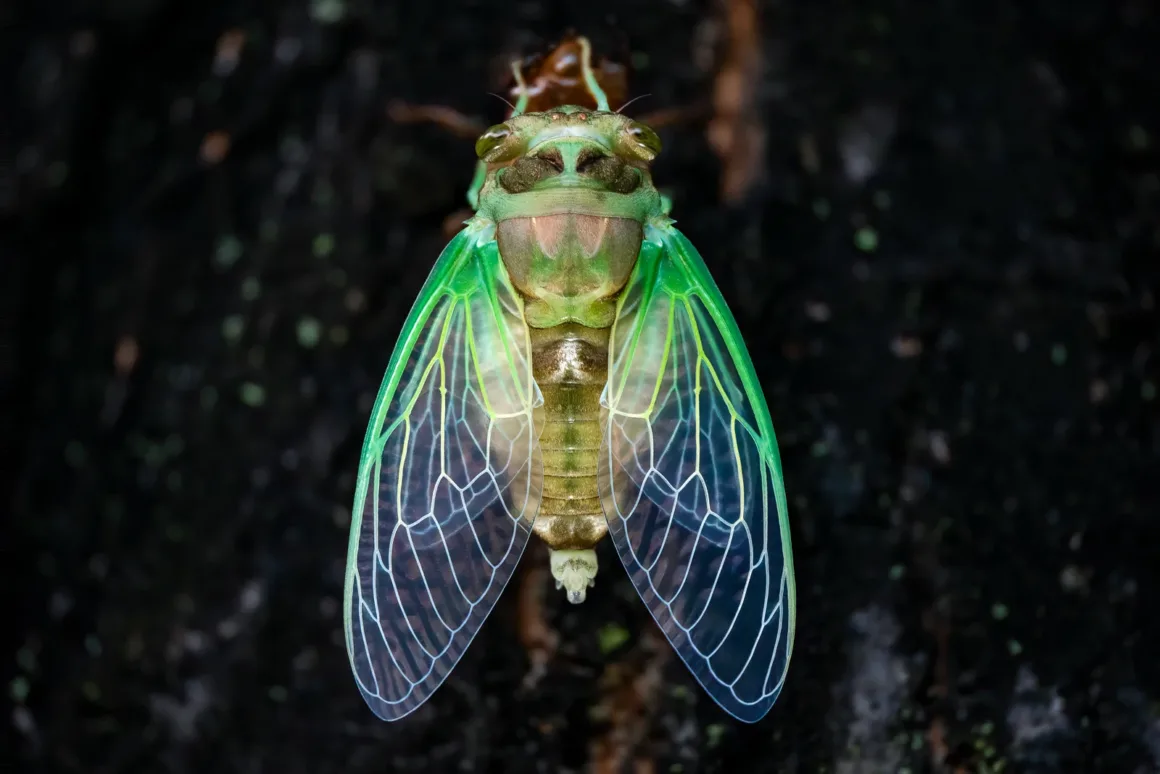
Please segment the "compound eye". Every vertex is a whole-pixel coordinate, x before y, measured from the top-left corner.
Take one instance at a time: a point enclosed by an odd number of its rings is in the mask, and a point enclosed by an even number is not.
[[[650,127],[638,122],[632,122],[626,130],[627,134],[631,137],[633,141],[645,151],[650,158],[654,157],[660,153],[662,149],[661,141],[658,135]]]
[[[496,152],[512,134],[511,128],[504,124],[498,124],[491,127],[478,138],[475,147],[477,155],[481,160],[491,161]]]

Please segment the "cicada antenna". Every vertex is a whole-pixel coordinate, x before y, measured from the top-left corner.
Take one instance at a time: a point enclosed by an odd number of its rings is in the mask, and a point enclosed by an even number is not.
[[[517,86],[519,95],[515,106],[512,107],[512,116],[518,116],[525,112],[529,98],[529,91],[523,76],[520,61],[513,61],[511,65],[512,69],[512,73]]]
[[[607,96],[597,80],[591,64],[591,48],[589,40],[582,36],[578,38],[581,48],[581,67],[586,87],[596,102],[597,110],[610,113],[610,108]]]
[[[635,102],[644,98],[652,95],[650,94],[642,94],[629,100],[622,105],[618,108],[617,113],[621,113],[629,106]]]
[[[488,95],[499,99],[507,105],[510,109],[514,111],[516,110],[516,106],[514,105],[508,100],[502,96],[493,92],[488,92]]]

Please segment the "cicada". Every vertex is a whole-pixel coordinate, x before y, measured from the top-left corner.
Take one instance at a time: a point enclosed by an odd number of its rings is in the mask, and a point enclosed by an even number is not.
[[[348,551],[344,606],[346,646],[358,687],[376,716],[394,721],[414,711],[442,684],[492,610],[533,534],[548,545],[552,576],[571,602],[582,603],[597,577],[597,544],[608,535],[639,596],[696,679],[721,707],[742,721],[755,722],[767,713],[784,685],[795,634],[795,591],[783,474],[770,413],[738,326],[698,251],[674,225],[668,200],[655,188],[649,167],[661,151],[661,140],[651,127],[611,110],[586,38],[577,38],[579,87],[589,105],[538,105],[515,64],[518,100],[507,120],[483,132],[475,146],[481,165],[471,197],[474,213],[442,252],[406,320],[374,406],[361,454]]]

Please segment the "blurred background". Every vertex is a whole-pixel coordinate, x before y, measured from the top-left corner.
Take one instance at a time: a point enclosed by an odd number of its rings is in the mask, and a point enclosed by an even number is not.
[[[0,13],[5,101],[0,120],[4,345],[7,526],[4,749],[5,770],[48,772],[840,772],[1160,772],[1160,354],[1160,150],[1160,15],[1147,1],[899,3],[655,0],[398,2],[365,0],[211,3],[113,1],[5,4]],[[672,654],[620,569],[607,572],[581,607],[551,589],[544,556],[531,549],[495,612],[444,687],[405,723],[380,723],[359,698],[342,645],[340,603],[354,476],[369,410],[403,320],[463,204],[475,161],[471,142],[435,124],[402,121],[407,105],[443,105],[486,125],[501,120],[509,61],[549,50],[569,29],[591,36],[598,52],[629,66],[634,117],[668,111],[656,180],[674,198],[674,217],[705,256],[748,340],[782,444],[799,587],[797,645],[785,692],[763,723],[744,727],[718,711]],[[618,567],[607,542],[601,565]]]

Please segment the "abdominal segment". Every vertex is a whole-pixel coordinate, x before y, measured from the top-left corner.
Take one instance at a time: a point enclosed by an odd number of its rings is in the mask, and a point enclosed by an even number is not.
[[[597,486],[597,457],[601,443],[600,396],[607,378],[607,349],[609,328],[596,329],[570,323],[544,329],[530,329],[533,352],[533,372],[544,399],[544,425],[540,440],[544,477],[540,510],[533,529],[552,549],[590,549],[608,532]]]

